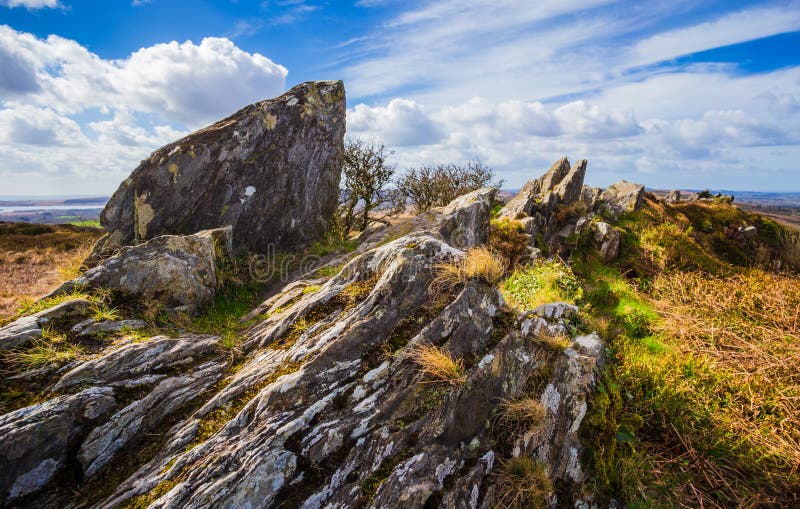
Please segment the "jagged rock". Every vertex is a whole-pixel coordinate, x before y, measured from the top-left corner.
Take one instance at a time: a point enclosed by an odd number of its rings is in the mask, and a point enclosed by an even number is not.
[[[0,329],[0,351],[23,347],[32,341],[42,337],[42,327],[54,320],[65,320],[85,315],[89,310],[91,303],[84,299],[71,299],[29,316],[22,317]]]
[[[592,230],[594,234],[594,239],[600,255],[604,261],[609,262],[615,259],[619,256],[621,239],[621,232],[616,228],[605,222],[596,222],[592,224]]]
[[[608,207],[609,211],[613,216],[617,216],[623,213],[638,210],[642,205],[644,197],[644,185],[636,184],[622,180],[610,186],[602,193],[601,197],[605,202]]]
[[[266,254],[268,245],[286,249],[316,239],[324,233],[337,204],[342,163],[345,125],[345,96],[343,84],[338,81],[303,82],[279,97],[247,106],[229,117],[158,150],[140,164],[113,195],[101,214],[101,222],[109,233],[97,246],[94,254],[109,253],[121,247],[169,234],[192,234],[200,230],[232,225],[234,246]]]
[[[681,191],[677,190],[670,190],[666,195],[664,199],[665,203],[670,204],[674,204],[680,202],[682,196]]]
[[[581,199],[583,195],[583,184],[587,165],[587,161],[584,159],[575,164],[554,190],[558,194],[559,200],[559,204],[568,205],[573,203]]]
[[[92,424],[110,412],[116,405],[111,388],[90,388],[76,394],[59,397],[40,404],[25,408],[0,416],[0,502],[21,497],[39,490],[51,480],[58,470],[64,466],[69,450],[77,444]]]
[[[49,295],[67,293],[78,287],[99,287],[162,302],[167,307],[182,311],[193,312],[212,301],[216,292],[217,283],[216,272],[217,255],[215,247],[215,239],[229,237],[231,228],[227,227],[217,232],[209,231],[185,236],[167,235],[155,238],[143,244],[123,248],[116,254],[77,278],[62,285]]]
[[[64,374],[54,386],[52,391],[63,391],[80,384],[105,385],[112,385],[116,382],[192,364],[215,350],[219,341],[219,336],[199,335],[184,335],[178,338],[155,337],[145,342],[127,344],[98,358],[86,361]]]
[[[526,216],[531,216],[536,212],[544,194],[550,191],[561,182],[570,170],[570,164],[567,157],[562,157],[541,177],[528,181],[522,188],[519,193],[510,200],[499,213],[499,217],[503,217],[511,219],[520,219]]]
[[[586,206],[588,210],[594,210],[597,206],[601,198],[603,190],[600,188],[588,186],[583,186],[581,199]]]
[[[42,330],[38,323],[37,318],[33,316],[24,316],[8,324],[0,329],[0,351],[14,349],[24,346],[34,340],[42,337]]]
[[[164,419],[194,399],[220,379],[224,364],[217,362],[210,362],[197,367],[186,375],[167,378],[160,382],[146,397],[130,404],[115,414],[104,424],[92,430],[82,444],[78,453],[78,458],[86,476],[92,476],[106,465],[120,449],[124,447],[133,439],[156,428]]]
[[[543,175],[526,183],[518,194],[508,202],[500,212],[499,217],[520,220],[526,232],[533,242],[539,235],[552,252],[561,252],[564,247],[564,241],[574,230],[574,224],[565,224],[564,220],[556,217],[554,213],[559,206],[566,207],[585,200],[583,183],[587,165],[587,160],[582,160],[570,168],[569,160],[565,157],[558,161]]]
[[[91,323],[81,322],[87,326],[78,328],[77,326],[70,330],[77,333],[80,336],[84,337],[104,333],[110,333],[119,332],[125,330],[138,330],[146,328],[147,324],[145,321],[137,319],[119,320],[107,320],[96,322],[91,318]]]
[[[558,359],[554,368],[555,374],[541,396],[541,402],[546,410],[545,419],[543,425],[527,433],[515,442],[514,455],[530,454],[547,467],[550,479],[560,479],[573,483],[582,483],[588,480],[587,473],[581,468],[580,459],[582,446],[578,431],[588,409],[588,399],[594,388],[595,382],[595,371],[604,364],[604,345],[596,334],[575,338],[572,347],[567,349]]]
[[[497,191],[497,188],[482,188],[455,199],[441,210],[441,215],[438,219],[437,231],[451,246],[461,249],[466,249],[488,242],[489,224],[492,204]]]

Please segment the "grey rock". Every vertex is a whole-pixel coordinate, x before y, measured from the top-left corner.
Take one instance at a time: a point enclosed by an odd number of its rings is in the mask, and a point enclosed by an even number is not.
[[[337,203],[343,154],[343,138],[345,130],[345,96],[343,84],[338,81],[303,82],[279,97],[259,102],[246,107],[229,117],[159,149],[139,165],[112,196],[101,215],[101,222],[109,233],[95,248],[95,258],[124,246],[170,234],[192,234],[201,230],[232,225],[235,248],[265,253],[271,244],[280,250],[319,238],[326,230]]]
[[[92,430],[81,445],[78,456],[86,476],[92,476],[100,470],[113,458],[115,454],[133,439],[156,428],[164,419],[194,399],[220,379],[224,364],[211,362],[198,367],[185,375],[164,379],[146,397],[130,404],[115,414],[104,424]]]
[[[608,262],[612,261],[618,257],[620,252],[621,236],[621,231],[605,222],[597,222],[592,224],[592,230],[594,234],[594,239],[600,255],[604,261]]]
[[[42,337],[42,327],[48,324],[53,320],[70,319],[88,314],[91,303],[84,299],[71,299],[29,316],[22,317],[0,329],[0,351],[23,347],[32,341]]]
[[[665,203],[669,204],[673,204],[677,203],[681,201],[682,195],[680,190],[670,190],[666,195],[664,199]]]
[[[610,213],[614,216],[637,210],[642,207],[644,196],[644,185],[631,183],[621,179],[620,181],[611,185],[602,193],[601,197],[608,207]]]
[[[116,254],[77,278],[62,285],[50,295],[56,295],[68,292],[79,286],[99,287],[162,302],[167,307],[182,311],[193,312],[212,301],[217,287],[216,269],[217,257],[214,240],[230,234],[224,232],[202,232],[186,236],[168,235],[155,238],[143,244],[123,248]]]
[[[109,320],[92,323],[80,330],[78,335],[84,337],[104,333],[114,333],[126,330],[138,330],[146,328],[147,324],[145,321],[137,319],[130,319],[126,320]]]
[[[543,176],[529,181],[521,188],[520,192],[509,201],[500,212],[499,216],[511,219],[520,219],[526,216],[531,216],[536,212],[544,194],[553,190],[564,178],[570,172],[570,164],[567,157],[561,157]]]
[[[0,501],[18,498],[39,490],[46,485],[65,463],[69,450],[77,445],[92,425],[112,410],[116,404],[110,388],[90,388],[76,394],[59,397],[40,404],[25,408],[0,416]]]
[[[178,338],[155,337],[145,342],[127,344],[100,357],[84,362],[66,373],[61,378],[53,387],[53,391],[62,391],[80,384],[111,385],[115,382],[191,364],[204,355],[214,352],[219,341],[219,336],[197,335],[185,335]]]
[[[587,165],[587,161],[584,159],[575,164],[554,190],[558,194],[559,200],[559,204],[568,205],[578,201],[582,198],[583,188],[583,184]]]
[[[42,337],[42,331],[35,316],[24,316],[8,324],[0,329],[0,351],[8,350],[22,347],[34,340]]]

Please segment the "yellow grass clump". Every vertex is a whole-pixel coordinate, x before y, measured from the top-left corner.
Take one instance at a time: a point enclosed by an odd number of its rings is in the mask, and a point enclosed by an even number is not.
[[[494,251],[482,246],[468,249],[463,256],[454,262],[436,265],[437,275],[431,285],[431,289],[435,293],[448,290],[458,285],[474,280],[482,280],[493,285],[499,282],[505,274],[508,265],[505,259]]]
[[[500,509],[535,509],[549,507],[551,494],[553,490],[552,483],[542,465],[525,456],[511,458],[502,463],[501,467],[496,474],[498,487],[494,507]]]
[[[416,345],[409,349],[408,354],[412,360],[423,374],[432,379],[431,382],[441,382],[452,385],[462,385],[466,383],[466,376],[462,359],[454,360],[446,350],[432,345]]]

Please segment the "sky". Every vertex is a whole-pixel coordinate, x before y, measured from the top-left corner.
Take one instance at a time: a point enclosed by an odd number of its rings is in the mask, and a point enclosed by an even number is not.
[[[275,96],[305,80],[343,79],[347,92],[347,135],[387,145],[400,169],[426,164],[480,160],[492,167],[506,188],[516,188],[545,171],[557,158],[588,159],[587,184],[604,186],[623,178],[657,188],[800,191],[800,1],[459,0],[269,0],[0,0],[0,195],[109,195],[151,151],[256,101]]]

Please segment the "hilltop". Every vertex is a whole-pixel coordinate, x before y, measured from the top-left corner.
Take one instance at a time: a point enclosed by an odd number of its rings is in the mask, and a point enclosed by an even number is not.
[[[344,90],[340,82],[308,82],[279,97],[257,103],[153,153],[124,181],[101,215],[106,231],[76,271],[50,285],[47,297],[25,305],[0,328],[0,483],[2,504],[12,507],[621,507],[788,507],[800,503],[800,385],[794,365],[800,354],[800,234],[768,218],[740,209],[728,196],[659,197],[625,180],[601,190],[583,184],[591,162],[562,159],[536,172],[515,196],[500,200],[490,172],[482,165],[423,167],[403,176],[410,195],[396,199],[374,183],[388,174],[363,172],[359,161],[382,162],[383,149],[344,142]],[[90,229],[54,228],[46,237],[9,225],[3,243],[42,248],[69,233],[92,238]]]

